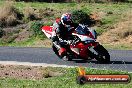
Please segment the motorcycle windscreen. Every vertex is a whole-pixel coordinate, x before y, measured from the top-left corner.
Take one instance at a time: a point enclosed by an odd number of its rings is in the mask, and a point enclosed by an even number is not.
[[[43,25],[42,30],[47,37],[50,38],[51,38],[52,34],[52,26],[44,26]]]

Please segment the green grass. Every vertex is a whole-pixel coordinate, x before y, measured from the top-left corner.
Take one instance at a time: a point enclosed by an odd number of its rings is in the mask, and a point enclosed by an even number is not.
[[[16,8],[18,8],[22,13],[23,9],[27,6],[30,6],[37,9],[43,9],[48,8],[53,9],[54,12],[55,10],[55,14],[51,17],[52,16],[46,17],[45,16],[43,17],[47,19],[46,22],[47,25],[52,24],[51,19],[52,21],[56,18],[54,17],[60,17],[61,15],[61,13],[69,11],[74,11],[72,10],[80,9],[88,13],[90,11],[94,13],[96,12],[99,13],[97,12],[101,12],[106,15],[102,15],[101,17],[102,18],[101,20],[101,25],[97,26],[97,31],[99,34],[100,35],[104,32],[111,28],[115,24],[121,21],[122,21],[122,14],[123,14],[132,9],[132,7],[131,3],[121,3],[117,4],[109,3],[48,3],[40,2],[42,3],[38,2],[27,2],[29,3],[21,2],[17,2],[14,4]],[[7,45],[16,46],[27,46],[31,45],[32,46],[36,40],[34,39],[29,39],[28,41],[24,41],[20,43],[13,42],[9,44],[5,44],[5,45],[9,46]],[[130,48],[125,45],[119,47],[118,46],[116,47],[112,47],[113,48],[124,49],[128,49]],[[0,6],[3,5],[4,1],[0,1]],[[110,47],[106,46],[109,48],[111,48],[111,46]],[[0,44],[1,46],[4,44]],[[47,22],[48,21],[50,22]]]
[[[130,45],[125,45],[121,44],[115,45],[107,44],[103,44],[104,47],[108,49],[112,49],[121,50],[132,50],[132,46]]]
[[[114,88],[112,87],[117,88],[131,88],[132,84],[132,82],[131,82],[128,84],[90,84],[80,85],[76,83],[77,72],[77,68],[59,68],[61,71],[61,69],[65,70],[66,74],[65,74],[62,76],[56,77],[46,78],[42,80],[29,80],[21,79],[5,78],[0,78],[0,88]],[[87,74],[128,74],[128,72],[123,72],[108,70],[101,70],[86,68]],[[53,68],[51,69],[55,69],[57,68]],[[132,74],[129,75],[132,76]]]
[[[82,9],[88,11],[85,9],[88,9],[93,12],[99,12],[101,11],[106,13],[109,12],[113,12],[113,15],[119,15],[124,12],[127,10],[125,9],[130,9],[132,7],[131,4],[132,3],[124,3],[116,4],[108,3],[110,4],[106,3],[102,4],[103,3],[48,3],[40,2],[42,3],[38,2],[31,2],[27,3],[21,2],[16,2],[15,4],[15,8],[16,6],[17,8],[22,10],[25,6],[29,6],[39,9],[46,8],[50,8],[54,10],[63,11],[71,11],[77,9]],[[0,1],[0,3],[5,3],[2,1]]]
[[[23,47],[30,47],[34,45],[37,40],[39,40],[39,38],[37,37],[32,37],[30,38],[25,41],[18,42],[4,43],[0,43],[0,46],[10,46]]]
[[[19,42],[13,42],[7,45],[8,46],[12,46],[23,47],[24,45],[24,47],[28,46],[32,46],[34,43],[36,39],[37,41],[37,38],[31,38],[25,41]]]
[[[22,10],[26,5],[27,7],[27,5],[32,7],[35,8],[40,9],[49,8],[55,10],[53,11],[60,13],[58,12],[62,12],[63,14],[63,12],[72,11],[78,9],[80,9],[88,13],[89,13],[89,11],[93,13],[98,12],[96,13],[101,12],[105,14],[106,15],[102,15],[101,18],[102,18],[101,21],[102,21],[100,26],[98,27],[101,29],[108,29],[110,28],[115,24],[122,20],[121,17],[122,19],[122,14],[128,12],[126,11],[131,10],[132,6],[131,3],[121,3],[117,4],[109,3],[102,3],[104,4],[100,3],[43,3],[45,2],[41,3],[37,2],[38,3],[30,3],[32,2],[26,3],[22,2],[18,2],[14,5],[16,5],[16,7]],[[53,15],[53,17],[49,17],[48,18],[50,22],[50,19],[55,19],[54,17],[59,17],[62,15],[60,14],[57,14]],[[108,14],[111,13],[113,14]]]

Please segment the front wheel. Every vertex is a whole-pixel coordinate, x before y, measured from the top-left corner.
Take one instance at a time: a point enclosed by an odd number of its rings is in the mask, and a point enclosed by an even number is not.
[[[101,63],[105,64],[110,63],[110,56],[108,52],[102,45],[98,45],[95,49],[97,53],[98,51],[98,55],[94,58],[100,63]]]

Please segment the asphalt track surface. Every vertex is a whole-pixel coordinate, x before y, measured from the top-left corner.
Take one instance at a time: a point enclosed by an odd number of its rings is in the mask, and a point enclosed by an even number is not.
[[[132,50],[108,50],[110,54],[111,58],[111,60],[110,64],[100,64],[96,62],[98,61],[94,60],[90,60],[86,62],[86,61],[74,59],[73,61],[63,61],[63,60],[58,58],[50,48],[28,48],[12,47],[0,47],[0,61],[10,61],[25,62],[38,63],[45,64],[43,63],[50,64],[64,65],[71,66],[82,66],[95,68],[104,69],[109,69],[123,71],[127,71],[132,72]]]

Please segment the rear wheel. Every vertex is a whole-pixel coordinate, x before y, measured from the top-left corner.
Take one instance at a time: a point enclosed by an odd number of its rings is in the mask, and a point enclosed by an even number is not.
[[[97,53],[98,51],[98,55],[94,58],[100,63],[102,63],[106,64],[110,62],[110,56],[108,52],[102,45],[98,45],[95,49]]]
[[[55,54],[59,57],[60,57],[57,49],[54,45],[53,43],[52,48]]]
[[[72,57],[71,59],[68,55],[64,56],[61,58],[65,61],[72,61]]]
[[[67,52],[63,55],[62,59],[66,61],[72,61],[72,57],[71,53],[67,50]]]

